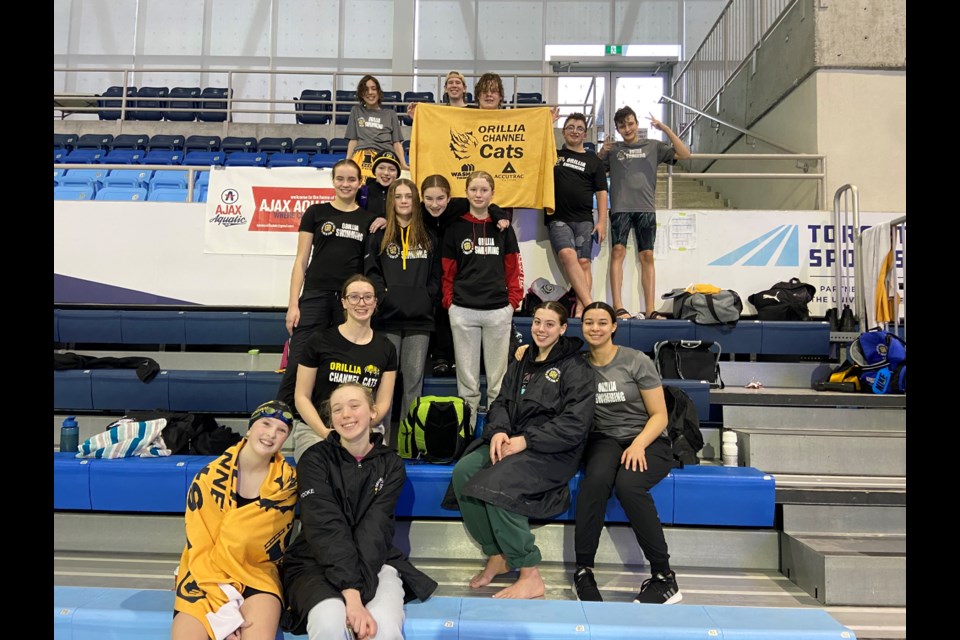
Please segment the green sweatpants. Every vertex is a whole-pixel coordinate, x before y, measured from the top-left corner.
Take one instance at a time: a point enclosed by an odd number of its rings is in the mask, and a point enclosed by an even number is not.
[[[452,476],[453,488],[459,504],[464,523],[469,533],[481,547],[484,554],[488,556],[500,554],[504,555],[510,568],[522,568],[538,566],[542,559],[539,548],[535,544],[535,538],[530,529],[528,518],[474,498],[464,496],[461,491],[468,481],[482,466],[489,458],[489,446],[482,446],[458,461],[454,468]]]

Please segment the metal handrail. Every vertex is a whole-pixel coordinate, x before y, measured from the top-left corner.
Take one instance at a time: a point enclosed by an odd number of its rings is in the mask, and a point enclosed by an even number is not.
[[[858,189],[855,185],[845,184],[835,192],[833,213],[835,262],[835,281],[837,289],[837,311],[839,316],[843,308],[843,286],[845,281],[852,280],[854,293],[853,298],[853,312],[855,319],[860,320],[861,300],[863,295],[862,274],[856,267],[856,261],[861,249],[860,214]],[[844,265],[844,249],[849,245],[853,258],[852,265]],[[849,236],[846,232],[849,222],[852,232]],[[841,198],[844,204],[841,209]],[[853,275],[848,275],[852,269]]]
[[[683,102],[695,104],[700,111],[705,111],[708,106],[718,101],[720,96],[742,69],[752,60],[763,43],[791,9],[798,4],[798,0],[729,0],[697,50],[677,75],[673,83],[673,94]],[[703,114],[698,114],[690,123],[678,128],[677,135],[682,138],[688,134]],[[738,64],[731,69],[729,64],[734,61]],[[778,12],[777,5],[782,5]]]
[[[788,153],[795,154],[799,152],[771,140],[746,129],[740,127],[692,107],[684,103],[663,94],[660,101],[662,102],[665,100],[716,122],[743,134],[756,139],[769,145],[782,150]]]

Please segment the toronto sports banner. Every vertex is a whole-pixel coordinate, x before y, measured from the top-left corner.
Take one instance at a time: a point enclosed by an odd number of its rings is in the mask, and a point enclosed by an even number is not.
[[[450,182],[453,196],[465,197],[465,182],[470,173],[481,170],[490,174],[494,180],[496,204],[502,207],[554,208],[553,169],[557,158],[551,110],[545,107],[492,110],[456,108],[441,105],[419,104],[417,108],[411,137],[410,160],[411,170],[418,185],[429,175],[440,174]]]

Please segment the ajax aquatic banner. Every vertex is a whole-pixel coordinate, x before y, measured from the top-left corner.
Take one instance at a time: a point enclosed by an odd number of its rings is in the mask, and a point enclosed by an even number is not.
[[[204,253],[287,255],[296,255],[297,235],[302,215],[310,205],[334,200],[331,170],[306,167],[291,167],[265,169],[256,167],[230,167],[211,171],[205,212],[204,233]]]

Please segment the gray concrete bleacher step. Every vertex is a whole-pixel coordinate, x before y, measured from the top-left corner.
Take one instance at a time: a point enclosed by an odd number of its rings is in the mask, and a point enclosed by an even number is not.
[[[781,543],[781,572],[824,605],[871,606],[906,606],[906,506],[851,505],[818,505],[792,504],[783,506],[783,529]]]

